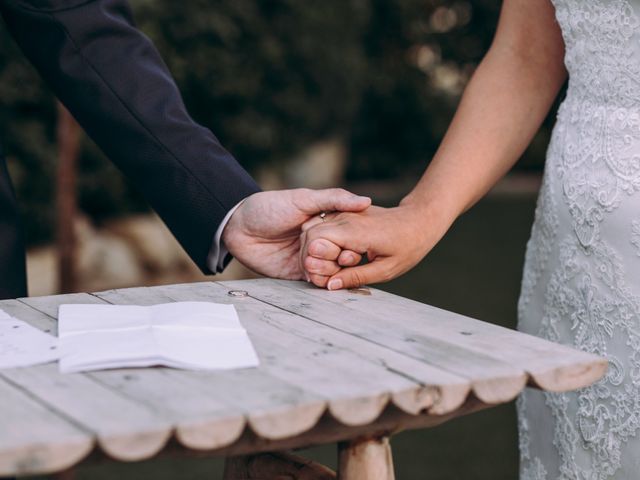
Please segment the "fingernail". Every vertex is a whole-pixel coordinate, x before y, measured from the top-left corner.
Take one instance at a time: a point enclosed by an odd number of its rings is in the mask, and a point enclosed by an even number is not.
[[[341,279],[333,279],[328,282],[328,287],[327,285],[328,290],[338,290],[342,288],[343,287],[343,283]]]

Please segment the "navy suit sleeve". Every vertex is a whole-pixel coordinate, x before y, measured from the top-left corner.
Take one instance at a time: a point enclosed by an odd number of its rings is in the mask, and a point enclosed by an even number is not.
[[[83,127],[88,134],[144,195],[200,269],[208,274],[207,258],[217,227],[230,209],[242,199],[259,190],[253,180],[226,150],[209,130],[195,123],[188,114],[173,79],[154,46],[134,25],[129,5],[123,0],[0,0],[0,10],[8,28],[20,47],[55,93]]]

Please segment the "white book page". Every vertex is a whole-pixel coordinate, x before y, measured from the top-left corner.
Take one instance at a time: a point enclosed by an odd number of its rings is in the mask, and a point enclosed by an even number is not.
[[[192,369],[224,369],[249,367],[258,365],[258,358],[233,306],[206,302],[178,302],[145,307],[89,304],[61,305],[59,312],[59,331],[61,346],[60,371],[73,372],[112,368],[162,365]]]
[[[66,373],[98,369],[115,368],[119,366],[142,366],[157,365],[159,361],[158,347],[153,334],[149,308],[140,306],[125,306],[90,304],[66,304],[59,307],[60,371]]]
[[[196,369],[229,369],[254,367],[259,365],[259,361],[249,337],[244,330],[199,329],[164,326],[156,330],[156,337],[162,356],[166,361],[167,365],[179,368]]]
[[[45,333],[20,320],[13,318],[0,309],[0,369],[8,368],[23,367],[56,361],[59,355],[58,348],[58,340],[53,336]]]
[[[127,328],[121,331],[109,330],[90,331],[72,334],[61,338],[60,345],[60,372],[67,373],[98,369],[159,365],[161,361],[158,345],[150,326],[134,328]]]
[[[159,348],[168,365],[180,368],[203,369],[228,369],[254,367],[258,365],[259,361],[249,337],[240,322],[234,306],[207,302],[175,302],[177,303],[162,304],[153,306],[154,329]]]
[[[180,302],[161,304],[150,307],[152,311],[153,325],[158,326],[165,325],[204,328],[216,328],[243,329],[233,305],[191,301],[192,302]]]
[[[119,330],[151,325],[148,307],[123,305],[81,304],[64,304],[59,307],[59,317],[58,333],[61,338],[68,335],[90,331],[103,330]]]

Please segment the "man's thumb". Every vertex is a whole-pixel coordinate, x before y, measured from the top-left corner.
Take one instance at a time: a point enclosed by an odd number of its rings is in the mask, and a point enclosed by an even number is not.
[[[371,206],[371,200],[369,197],[359,196],[340,188],[331,188],[333,189],[315,190],[312,195],[315,205],[318,211],[322,211],[359,212],[364,210]]]
[[[340,272],[332,276],[327,283],[327,290],[337,290],[345,288],[356,288],[367,284],[380,282],[386,279],[384,262],[376,261],[364,265],[347,268],[343,268]]]

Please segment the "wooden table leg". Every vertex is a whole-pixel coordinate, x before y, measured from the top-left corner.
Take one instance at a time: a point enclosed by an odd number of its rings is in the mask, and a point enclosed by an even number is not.
[[[333,471],[313,461],[290,453],[279,452],[235,457],[228,457],[225,462],[224,480],[335,480],[336,476]]]
[[[367,439],[361,439],[348,442],[343,442],[339,444],[339,455],[338,480],[395,480],[391,449],[388,436],[379,438]]]

